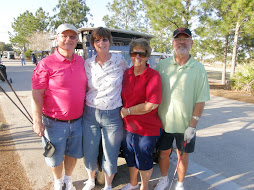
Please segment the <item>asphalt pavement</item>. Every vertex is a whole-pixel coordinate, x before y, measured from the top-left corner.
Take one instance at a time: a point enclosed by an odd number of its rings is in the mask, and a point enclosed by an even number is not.
[[[195,152],[190,155],[189,167],[187,173],[184,184],[186,190],[204,190],[208,189],[219,190],[231,190],[254,189],[254,104],[246,103],[214,96],[211,96],[211,100],[206,103],[206,107],[198,125],[196,145]],[[11,131],[14,142],[22,164],[34,190],[44,189],[53,189],[53,177],[50,170],[44,162],[43,151],[40,138],[32,131],[31,124],[4,94],[0,91],[0,105],[4,113],[4,116]],[[26,66],[21,66],[19,60],[15,61],[3,61],[7,68],[7,76],[13,80],[12,86],[30,113],[31,113],[31,80],[32,72],[35,66],[29,61]],[[118,163],[118,172],[115,177],[113,183],[113,189],[119,189],[128,183],[129,177],[128,170],[124,158],[119,158]],[[83,183],[87,180],[87,174],[84,167],[83,159],[79,159],[73,175],[74,186],[77,190],[81,190],[84,185]],[[149,185],[152,190],[158,181],[160,174],[158,164],[155,164],[154,171]],[[14,94],[6,82],[0,81],[0,85],[17,104],[20,105]],[[169,173],[170,182],[176,166],[176,156],[174,152],[171,158],[171,165]],[[103,188],[103,186],[97,184],[95,190]]]

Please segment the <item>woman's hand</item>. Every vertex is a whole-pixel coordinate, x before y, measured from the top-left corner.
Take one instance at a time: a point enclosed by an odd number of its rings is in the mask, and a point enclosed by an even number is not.
[[[125,108],[123,106],[120,112],[122,118],[126,117],[128,114],[129,116],[128,109]]]
[[[143,103],[127,108],[122,107],[121,111],[120,112],[122,118],[126,117],[128,115],[142,115],[150,112],[155,109],[159,106],[159,104],[155,104],[148,102],[144,102],[146,103]]]
[[[126,117],[125,116],[123,112],[125,111],[123,111],[125,108],[123,106],[120,112],[122,118]]]

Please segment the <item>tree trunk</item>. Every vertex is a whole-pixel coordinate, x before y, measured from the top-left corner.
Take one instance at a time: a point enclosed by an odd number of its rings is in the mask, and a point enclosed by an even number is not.
[[[83,49],[83,58],[86,59],[89,57],[88,52],[89,54],[88,49],[90,45],[91,45],[89,41],[90,35],[88,33],[84,32],[83,31],[82,37],[83,35],[82,39],[83,37],[82,41]]]
[[[231,69],[230,76],[231,78],[234,74],[236,65],[237,49],[238,40],[240,28],[240,24],[239,20],[236,24],[234,39],[233,50],[232,58]]]
[[[26,44],[24,44],[23,48],[22,52],[23,51],[24,54],[26,51]]]
[[[225,85],[226,83],[226,71],[227,57],[228,43],[228,35],[225,36],[224,52],[224,60],[222,74],[221,84]]]
[[[186,2],[186,15],[187,13],[185,20],[185,27],[188,28],[189,28],[189,24],[190,14],[190,9],[189,11],[191,4],[191,0],[186,0],[185,4]]]

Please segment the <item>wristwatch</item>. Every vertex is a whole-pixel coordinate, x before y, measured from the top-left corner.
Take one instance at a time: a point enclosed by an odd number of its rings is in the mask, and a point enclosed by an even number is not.
[[[200,118],[201,117],[196,116],[192,116],[193,118],[194,119],[198,121]]]

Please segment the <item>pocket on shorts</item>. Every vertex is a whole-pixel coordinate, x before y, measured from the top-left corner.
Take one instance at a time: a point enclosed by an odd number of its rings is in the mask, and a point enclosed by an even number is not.
[[[106,115],[110,117],[117,117],[121,118],[121,113],[120,115],[121,108],[115,108],[117,109],[107,111],[105,114]]]
[[[42,121],[45,127],[48,128],[53,128],[56,122],[43,116],[42,117]]]

